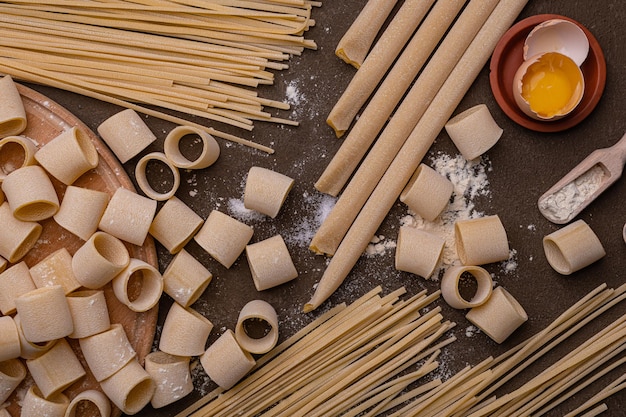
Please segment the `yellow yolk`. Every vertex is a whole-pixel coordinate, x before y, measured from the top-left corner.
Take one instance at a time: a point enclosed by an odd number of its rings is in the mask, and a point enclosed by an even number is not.
[[[522,80],[522,96],[528,103],[533,111],[540,116],[547,118],[566,113],[577,104],[583,86],[580,70],[576,64],[567,56],[557,53],[546,53],[535,62],[529,66]]]

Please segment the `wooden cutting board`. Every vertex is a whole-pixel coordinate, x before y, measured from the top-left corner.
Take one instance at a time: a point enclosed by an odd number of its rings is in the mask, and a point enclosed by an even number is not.
[[[99,165],[79,178],[73,185],[106,192],[112,195],[117,188],[122,187],[135,190],[134,186],[119,162],[97,135],[66,109],[39,93],[19,84],[18,89],[22,96],[27,115],[27,128],[21,135],[31,138],[41,147],[64,131],[74,126],[84,131],[93,142],[99,154]],[[150,352],[154,336],[158,312],[158,306],[144,313],[133,312],[117,300],[109,283],[104,289],[112,323],[121,323],[142,364],[146,355]],[[31,251],[22,259],[30,267],[58,249],[65,247],[72,254],[83,244],[82,240],[64,229],[50,219],[42,222],[43,231],[38,241]],[[87,371],[87,375],[63,392],[71,399],[79,393],[89,389],[100,389],[99,384],[90,373],[82,355],[77,341],[68,339]],[[149,236],[143,246],[127,245],[131,257],[141,259],[158,268],[156,251],[153,241]],[[19,401],[33,383],[33,379],[28,376],[7,401],[9,405],[8,410],[15,417],[19,416],[20,410]],[[63,184],[53,179],[54,184],[61,201],[65,188]],[[121,411],[113,406],[113,416],[121,416]]]

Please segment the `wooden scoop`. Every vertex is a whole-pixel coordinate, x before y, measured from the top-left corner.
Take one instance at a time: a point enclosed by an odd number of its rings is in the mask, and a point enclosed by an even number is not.
[[[624,165],[626,161],[626,133],[616,144],[610,147],[595,150],[538,199],[538,206],[541,213],[550,221],[557,224],[566,224],[575,217],[611,185],[622,175]]]

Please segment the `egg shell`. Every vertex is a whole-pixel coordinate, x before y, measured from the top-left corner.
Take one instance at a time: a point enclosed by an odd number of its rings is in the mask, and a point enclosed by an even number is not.
[[[527,36],[524,45],[524,60],[542,53],[553,52],[557,52],[570,57],[579,67],[585,60],[589,52],[589,40],[581,27],[575,23],[564,19],[550,19],[535,26]]]

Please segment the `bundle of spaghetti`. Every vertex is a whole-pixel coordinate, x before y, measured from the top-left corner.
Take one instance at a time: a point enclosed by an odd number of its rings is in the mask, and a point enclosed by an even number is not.
[[[237,385],[227,391],[217,390],[182,413],[178,416],[220,416],[237,415],[290,416],[294,414],[312,416],[338,415],[344,413],[348,415],[376,415],[384,409],[406,388],[438,367],[437,359],[443,347],[454,341],[454,337],[442,338],[455,324],[443,320],[439,307],[430,308],[424,314],[420,312],[439,298],[439,292],[427,296],[425,291],[405,300],[400,298],[406,290],[400,289],[383,297],[379,296],[381,289],[377,288],[347,306],[341,305],[320,317],[260,359],[255,369]],[[413,388],[413,397],[427,395],[442,383],[436,379]],[[403,396],[405,402],[411,398]]]
[[[288,103],[259,97],[256,87],[274,83],[274,70],[286,70],[289,57],[317,47],[314,42],[304,38],[304,33],[315,23],[311,16],[312,7],[321,3],[305,0],[272,0],[260,2],[249,0],[212,0],[201,2],[190,0],[151,0],[132,2],[126,0],[98,1],[76,0],[47,1],[18,0],[0,2],[0,54],[3,58],[0,72],[21,80],[52,86],[130,108],[155,107],[230,125],[250,131],[255,120],[295,125],[298,122],[273,116],[265,107],[281,110],[289,109]],[[152,110],[153,115],[169,120],[166,112]],[[224,134],[218,136],[229,140],[234,138]],[[234,140],[254,147],[246,140]]]

